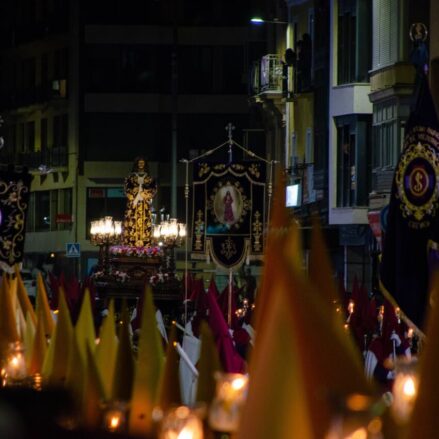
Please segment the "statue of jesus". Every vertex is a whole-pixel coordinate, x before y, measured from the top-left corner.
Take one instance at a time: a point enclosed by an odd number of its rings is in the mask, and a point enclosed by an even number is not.
[[[138,247],[149,246],[151,241],[152,219],[151,205],[157,190],[156,182],[149,174],[146,160],[142,157],[137,157],[134,162],[132,171],[125,180],[125,193],[127,201],[123,226],[123,244],[125,245]]]

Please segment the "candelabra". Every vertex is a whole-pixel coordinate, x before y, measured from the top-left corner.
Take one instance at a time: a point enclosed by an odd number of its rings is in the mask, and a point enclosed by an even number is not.
[[[174,248],[181,246],[186,236],[186,225],[183,223],[179,223],[175,217],[167,220],[162,220],[160,224],[153,225],[153,229],[152,234],[154,243],[164,248],[165,256],[165,261],[164,269],[166,273],[172,277],[175,273],[175,269]]]
[[[105,217],[91,222],[90,232],[91,242],[94,245],[99,246],[99,269],[103,271],[105,275],[109,275],[109,247],[120,242],[122,231],[122,221],[114,221],[110,215]]]

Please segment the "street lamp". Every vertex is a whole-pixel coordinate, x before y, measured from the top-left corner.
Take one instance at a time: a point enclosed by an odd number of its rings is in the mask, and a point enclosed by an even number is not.
[[[159,224],[153,225],[152,237],[154,242],[158,245],[164,248],[166,260],[166,270],[169,274],[173,275],[175,271],[175,264],[173,251],[175,247],[180,247],[187,235],[186,224],[177,222],[179,221],[175,217],[168,220],[164,220]]]
[[[272,20],[266,20],[260,17],[254,17],[250,19],[250,22],[257,25],[266,23],[275,24],[288,24],[288,22],[282,21],[279,20],[275,18]]]
[[[109,246],[119,243],[122,232],[122,221],[114,221],[111,216],[106,216],[103,218],[91,222],[90,230],[91,242],[94,245],[99,246],[100,249],[99,254],[99,268],[103,270],[105,275],[109,275]]]

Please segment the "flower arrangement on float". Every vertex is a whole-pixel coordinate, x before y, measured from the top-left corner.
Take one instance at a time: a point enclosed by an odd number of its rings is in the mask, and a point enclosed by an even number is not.
[[[152,246],[136,247],[124,245],[116,245],[110,247],[109,251],[110,255],[115,256],[126,256],[143,258],[154,257],[159,257],[163,256],[163,249],[159,246]]]
[[[113,277],[116,282],[124,283],[128,281],[130,277],[127,272],[125,272],[121,270],[111,270],[108,274],[108,275]],[[99,280],[99,279],[104,277],[107,276],[103,270],[100,270],[95,272],[92,276],[95,280]]]
[[[161,271],[149,277],[149,283],[153,286],[155,286],[159,284],[164,284],[171,280],[180,280],[178,276],[174,273],[162,272]]]

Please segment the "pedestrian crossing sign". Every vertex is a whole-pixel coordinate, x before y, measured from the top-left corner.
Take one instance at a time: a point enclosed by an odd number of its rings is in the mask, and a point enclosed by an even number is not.
[[[66,246],[66,257],[80,257],[80,244],[78,243],[67,243]]]

